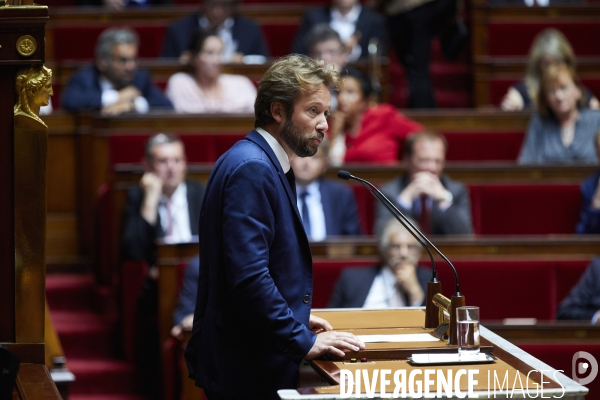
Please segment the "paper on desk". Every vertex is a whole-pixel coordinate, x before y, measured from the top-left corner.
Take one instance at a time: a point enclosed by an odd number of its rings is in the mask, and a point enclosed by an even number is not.
[[[386,343],[403,342],[435,342],[440,340],[428,333],[422,333],[420,334],[395,334],[363,335],[357,335],[357,337],[365,343],[381,343],[388,342]]]

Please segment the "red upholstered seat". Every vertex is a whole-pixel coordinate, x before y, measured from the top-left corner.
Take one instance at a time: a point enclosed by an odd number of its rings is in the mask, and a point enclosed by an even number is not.
[[[595,357],[597,361],[600,359],[600,344],[596,343],[582,342],[578,343],[561,343],[539,344],[519,344],[520,348],[552,367],[558,370],[562,370],[566,376],[573,378],[573,367],[574,363],[573,356],[580,351],[584,351],[591,354]],[[596,378],[591,383],[585,386],[590,390],[585,399],[596,399],[600,398],[600,379]],[[582,378],[588,375],[580,376]]]
[[[524,132],[468,132],[464,133],[448,132],[442,132],[449,142],[447,157],[447,161],[513,161],[517,159],[522,143],[524,136]]]
[[[571,290],[577,283],[590,263],[588,260],[575,260],[573,261],[564,261],[557,263],[556,268],[556,306],[558,306],[569,294]]]
[[[580,193],[579,186],[574,184],[538,185],[473,185],[469,186],[471,198],[474,229],[477,234],[488,235],[521,234],[570,234],[575,232],[575,226],[578,220],[580,204]]]
[[[297,23],[289,23],[271,22],[261,24],[261,29],[267,45],[270,50],[270,55],[273,57],[280,57],[289,54],[299,26]]]
[[[94,60],[95,44],[99,35],[106,29],[113,26],[109,24],[99,24],[91,26],[72,25],[64,26],[55,26],[48,34],[53,36],[53,51],[54,61],[75,60]],[[162,47],[163,40],[166,27],[164,24],[154,24],[150,23],[147,25],[137,25],[131,26],[143,40],[140,40],[139,55],[140,58],[154,58],[158,56]]]
[[[216,162],[217,159],[234,144],[245,136],[236,133],[228,134],[218,134],[212,135],[208,132],[203,132],[203,134],[191,135],[179,135],[186,146],[186,152],[188,163],[199,163]],[[142,161],[144,154],[144,144],[151,134],[148,133],[113,135],[109,136],[109,149],[110,165],[138,163]]]
[[[492,56],[524,56],[528,54],[531,45],[536,35],[543,30],[547,28],[555,28],[561,31],[567,38],[573,47],[575,53],[579,56],[588,56],[600,54],[600,42],[593,40],[589,40],[589,38],[600,36],[600,23],[596,20],[579,21],[565,20],[523,21],[491,22],[488,26],[488,53]]]

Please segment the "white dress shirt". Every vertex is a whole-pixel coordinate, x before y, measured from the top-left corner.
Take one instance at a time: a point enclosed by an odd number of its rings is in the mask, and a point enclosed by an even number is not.
[[[167,243],[180,243],[191,242],[192,238],[187,197],[187,186],[184,182],[179,185],[173,194],[170,199],[163,194],[159,201],[158,211],[160,219],[161,226],[165,235],[162,239]]]
[[[406,304],[405,294],[398,290],[396,277],[389,267],[383,266],[375,278],[372,284],[364,303],[363,308],[370,309],[376,309],[394,307],[415,306],[419,306],[422,304]]]
[[[549,0],[525,0],[525,4],[530,7],[536,4],[539,6],[548,6],[549,4]]]
[[[256,131],[261,134],[266,141],[274,152],[284,172],[287,173],[291,168],[288,155],[283,148],[272,135],[262,128],[255,128]]]
[[[330,27],[340,35],[342,42],[346,43],[356,31],[356,24],[362,8],[361,4],[357,4],[344,16],[336,9],[332,9]],[[348,62],[356,61],[361,55],[362,51],[361,46],[357,43],[353,48],[351,53],[347,58]]]
[[[302,212],[301,195],[304,191],[308,192],[305,198],[309,214],[310,222],[310,235],[309,239],[315,241],[323,241],[326,237],[326,233],[325,218],[323,209],[323,205],[321,200],[320,185],[319,181],[315,181],[304,187],[296,185],[297,199],[297,203],[299,211]]]
[[[99,81],[102,92],[101,103],[103,107],[114,104],[118,101],[119,97],[119,92],[115,89],[113,84],[107,79],[101,76]],[[134,107],[137,112],[142,114],[147,113],[149,109],[149,105],[146,99],[142,96],[138,96],[134,101]]]

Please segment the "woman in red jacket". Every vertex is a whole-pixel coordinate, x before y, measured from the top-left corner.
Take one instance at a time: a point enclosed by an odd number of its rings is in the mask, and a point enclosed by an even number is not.
[[[399,160],[405,139],[410,134],[424,130],[422,125],[404,116],[389,104],[373,104],[371,100],[372,88],[369,78],[362,72],[353,68],[345,68],[342,72],[342,87],[338,95],[338,109],[331,114],[329,135],[331,144],[330,153],[330,161],[333,166],[345,163],[359,162],[372,163],[393,163]]]

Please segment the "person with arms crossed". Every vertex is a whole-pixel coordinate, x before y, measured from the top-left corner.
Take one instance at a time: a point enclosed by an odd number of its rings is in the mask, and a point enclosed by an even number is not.
[[[293,54],[276,61],[263,76],[259,84],[255,108],[255,130],[225,153],[214,166],[203,202],[200,220],[200,272],[192,335],[185,352],[189,375],[210,399],[278,399],[277,390],[296,388],[299,365],[302,359],[313,359],[329,353],[339,356],[364,348],[364,344],[350,333],[335,332],[327,321],[310,315],[312,292],[312,259],[308,242],[296,204],[294,172],[290,167],[290,158],[311,156],[315,154],[326,130],[330,104],[329,86],[339,85],[339,75],[323,62]]]
[[[588,177],[581,185],[582,205],[580,215],[580,219],[575,230],[579,234],[600,234],[600,171]],[[599,160],[600,158],[600,129],[594,139],[594,146]]]
[[[470,201],[468,189],[461,183],[451,179],[443,173],[447,148],[447,142],[442,135],[431,132],[423,132],[411,136],[407,139],[405,148],[406,158],[408,165],[408,174],[401,176],[386,184],[381,189],[382,193],[391,200],[398,209],[407,216],[419,221],[422,231],[426,234],[469,234],[473,233]],[[389,217],[389,212],[380,202],[376,207],[376,218],[375,230],[378,235],[382,230]]]
[[[329,304],[330,308],[361,308],[377,309],[393,307],[418,306],[424,305],[427,283],[431,278],[431,270],[418,265],[422,248],[415,238],[397,220],[392,218],[387,222],[379,239],[379,249],[382,265],[366,268],[349,268],[344,270],[335,287]],[[414,225],[418,227],[416,221],[411,221]]]
[[[150,75],[147,71],[138,68],[138,58],[139,38],[135,32],[127,28],[111,28],[104,31],[98,39],[95,52],[95,65],[81,69],[72,76],[64,90],[61,99],[63,108],[70,111],[99,110],[105,115],[117,115],[127,112],[147,113],[151,109],[173,109],[172,104],[152,82]]]
[[[562,301],[557,310],[557,320],[587,320],[598,325],[600,317],[600,258],[594,258],[576,285],[571,291],[569,295]]]

